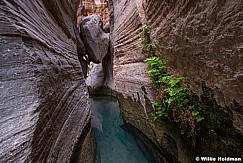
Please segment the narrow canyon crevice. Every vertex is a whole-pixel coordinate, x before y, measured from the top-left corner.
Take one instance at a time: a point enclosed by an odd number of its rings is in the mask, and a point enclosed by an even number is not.
[[[205,1],[183,0],[179,1],[157,0],[81,0],[52,0],[26,1],[14,0],[0,0],[0,156],[0,162],[74,162],[94,162],[98,153],[94,136],[91,126],[91,102],[90,95],[103,96],[112,96],[116,98],[116,108],[119,103],[126,130],[134,135],[142,150],[146,149],[153,162],[180,162],[184,163],[195,162],[196,158],[209,157],[217,159],[221,157],[243,158],[243,57],[242,2],[235,0],[219,0]],[[185,77],[184,86],[190,91],[190,97],[197,105],[201,114],[204,118],[194,138],[181,134],[181,126],[169,119],[161,118],[154,120],[153,115],[157,109],[153,104],[156,98],[156,91],[147,73],[149,66],[143,61],[151,55],[157,56],[166,62],[168,74]],[[155,45],[155,50],[152,54],[147,52],[141,39],[145,23],[150,29],[151,44]]]

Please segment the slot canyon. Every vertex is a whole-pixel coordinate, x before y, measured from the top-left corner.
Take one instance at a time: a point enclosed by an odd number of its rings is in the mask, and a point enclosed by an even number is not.
[[[0,163],[7,163],[116,163],[178,163],[209,162],[243,162],[243,156],[243,0],[237,0],[87,0],[0,0]]]

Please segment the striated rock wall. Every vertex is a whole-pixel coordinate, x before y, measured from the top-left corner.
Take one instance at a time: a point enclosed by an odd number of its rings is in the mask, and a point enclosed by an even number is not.
[[[15,0],[10,1],[2,0],[0,2],[0,102],[0,162],[69,162],[72,156],[72,152],[79,138],[83,140],[89,140],[84,131],[85,126],[89,126],[90,120],[89,100],[80,64],[78,60],[77,52],[76,37],[74,33],[76,11],[79,1],[55,0],[49,1],[45,0],[37,1],[27,0],[23,1]]]
[[[112,41],[114,49],[114,80],[115,90],[122,93],[126,96],[130,96],[136,101],[140,100],[144,105],[145,101],[144,96],[146,93],[150,100],[152,100],[152,94],[150,84],[150,79],[146,75],[147,65],[143,62],[147,58],[147,54],[142,52],[142,45],[140,39],[142,32],[141,28],[142,22],[144,17],[140,14],[139,9],[139,1],[127,1],[114,1],[110,3],[112,10],[111,14],[114,14],[113,19],[111,23],[111,29]],[[143,85],[145,89],[141,89]]]
[[[123,94],[125,97],[130,96],[133,101],[141,102],[145,108],[141,108],[135,104],[121,98],[121,102],[123,107],[124,117],[129,123],[136,127],[145,134],[154,143],[159,147],[162,147],[161,153],[167,153],[171,150],[163,145],[165,135],[171,136],[174,140],[178,149],[178,159],[183,162],[193,162],[194,154],[215,155],[242,155],[243,126],[242,122],[243,118],[242,77],[243,70],[242,45],[242,10],[243,5],[242,1],[217,0],[209,1],[200,1],[186,0],[178,1],[156,0],[110,0],[111,35],[112,44],[114,44],[114,90]],[[169,73],[178,76],[182,76],[186,77],[186,86],[199,97],[195,98],[202,104],[202,113],[205,118],[204,124],[206,126],[199,133],[197,147],[192,147],[190,142],[181,137],[171,123],[164,121],[161,123],[152,121],[149,113],[153,111],[146,104],[146,99],[153,101],[153,91],[150,85],[150,79],[146,77],[147,66],[142,61],[149,56],[142,51],[142,45],[140,39],[142,32],[141,27],[144,22],[151,26],[151,37],[156,46],[156,54],[167,61]]]
[[[242,19],[243,13],[242,9],[243,5],[242,1],[231,1],[227,0],[221,1],[216,0],[212,1],[186,1],[170,2],[162,0],[153,0],[149,1],[144,0],[144,8],[148,22],[151,26],[152,32],[152,37],[160,52],[161,57],[167,60],[172,72],[182,76],[186,76],[190,85],[190,89],[199,94],[201,93],[201,81],[205,81],[209,87],[214,90],[216,99],[222,106],[229,105],[232,101],[234,99],[243,105],[243,90],[242,76],[243,70],[242,43],[243,39],[242,24],[243,23]]]
[[[202,94],[202,82],[213,91],[214,97],[219,105],[226,108],[230,106],[229,114],[233,116],[234,126],[243,133],[243,109],[235,109],[238,107],[233,103],[243,105],[243,55],[243,51],[242,40],[243,42],[242,19],[243,13],[242,9],[243,5],[242,1],[231,1],[227,0],[221,1],[216,0],[212,1],[182,1],[172,2],[161,0],[144,0],[143,2],[145,13],[148,23],[152,29],[151,33],[152,39],[158,48],[158,55],[167,61],[171,73],[177,75],[187,77],[188,86],[193,92],[199,95]]]

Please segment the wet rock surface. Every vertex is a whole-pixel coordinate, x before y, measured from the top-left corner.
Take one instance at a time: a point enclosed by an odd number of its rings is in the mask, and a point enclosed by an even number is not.
[[[83,130],[90,122],[90,115],[88,94],[80,64],[77,55],[76,37],[74,32],[76,9],[78,1],[56,0],[50,1],[19,1],[17,0],[9,1],[4,0],[0,2],[0,102],[0,162],[69,162],[74,148]]]
[[[106,55],[108,50],[109,44],[109,34],[105,33],[103,30],[103,23],[101,17],[97,15],[90,15],[92,16],[85,17],[80,24],[80,29],[82,38],[84,42],[90,61],[94,62],[95,63],[101,63],[103,59]]]

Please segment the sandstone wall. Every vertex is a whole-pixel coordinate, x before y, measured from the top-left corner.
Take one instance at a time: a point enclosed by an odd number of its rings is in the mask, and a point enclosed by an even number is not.
[[[151,27],[151,34],[153,42],[157,45],[158,54],[167,61],[171,73],[173,74],[187,77],[190,89],[199,94],[202,92],[201,87],[201,82],[205,81],[208,86],[214,90],[216,99],[221,106],[229,105],[233,99],[243,105],[243,94],[242,75],[243,71],[242,44],[242,22],[241,18],[243,14],[241,9],[243,5],[241,1],[186,1],[170,2],[162,0],[157,0],[147,1],[137,0],[132,2],[124,0],[125,1],[114,1],[114,50],[115,48],[114,63],[118,72],[118,66],[127,66],[132,63],[136,62],[136,64],[142,62],[147,56],[142,52],[140,39],[141,35],[141,23],[148,23]],[[116,72],[117,84],[122,81]],[[122,88],[119,85],[117,89]],[[137,75],[133,74],[133,78]]]
[[[231,1],[227,0],[221,1],[217,0],[209,1],[186,1],[188,0],[174,2],[174,1],[155,0],[147,1],[144,0],[144,6],[148,22],[151,26],[152,30],[152,36],[154,41],[159,48],[161,57],[167,60],[168,64],[171,68],[171,72],[176,73],[187,77],[190,84],[190,88],[195,92],[200,93],[201,85],[201,81],[206,81],[207,85],[214,90],[218,102],[223,106],[228,105],[234,99],[243,105],[243,84],[242,80],[243,66],[243,53],[242,40],[243,42],[242,19],[243,13],[242,8],[243,6],[242,1]]]
[[[15,0],[10,1],[2,0],[0,2],[0,102],[0,162],[69,162],[75,145],[80,137],[86,140],[86,135],[82,134],[85,127],[89,125],[90,116],[89,103],[87,91],[77,54],[76,37],[74,33],[74,26],[76,26],[76,9],[78,5],[79,1],[55,0],[49,1],[45,0],[37,1],[27,0],[23,1]]]
[[[147,20],[152,30],[151,34],[154,42],[158,48],[158,54],[167,61],[171,73],[177,75],[187,77],[188,86],[193,92],[199,95],[202,93],[202,82],[205,82],[206,86],[212,89],[214,97],[220,106],[225,107],[233,105],[229,112],[233,115],[234,124],[243,134],[243,109],[236,109],[235,102],[243,106],[243,48],[242,44],[243,40],[242,19],[243,13],[242,9],[243,5],[242,1],[231,1],[227,0],[221,1],[217,0],[211,1],[176,1],[153,0],[149,1],[144,0],[143,2]]]
[[[125,1],[113,1],[113,6],[114,22],[111,23],[112,33],[114,48],[114,82],[115,88],[113,88],[119,92],[122,92],[126,96],[130,96],[134,98],[134,100],[141,100],[144,104],[144,95],[149,94],[148,96],[152,101],[150,82],[150,79],[146,75],[146,71],[147,67],[144,61],[147,57],[147,54],[142,52],[142,46],[140,39],[142,32],[141,27],[143,19],[139,11],[138,5],[139,1]],[[149,88],[148,90],[142,89],[142,86]]]
[[[163,139],[164,132],[172,136],[175,141],[178,148],[179,158],[182,162],[193,162],[192,155],[196,153],[216,155],[223,154],[234,154],[239,156],[242,152],[243,114],[243,96],[242,92],[243,87],[242,76],[243,71],[242,44],[243,39],[242,20],[242,1],[219,0],[207,1],[200,1],[186,0],[178,1],[156,0],[136,0],[132,1],[128,0],[110,0],[111,32],[114,45],[114,90],[122,93],[125,97],[129,96],[135,101],[139,101],[146,107],[146,98],[153,100],[152,89],[150,86],[150,79],[146,77],[147,66],[142,61],[149,55],[142,51],[142,45],[140,39],[142,34],[141,25],[147,22],[151,27],[151,37],[157,48],[155,53],[167,62],[169,73],[178,76],[182,76],[186,77],[186,86],[199,97],[198,99],[203,105],[202,113],[205,118],[205,132],[199,134],[199,146],[196,148],[181,144],[184,140],[177,134],[173,133],[175,128],[171,127],[164,122],[159,125],[151,121],[149,114],[152,110],[147,107],[141,111],[139,107],[135,108],[125,100],[121,101],[124,108],[124,118],[130,123],[146,134],[153,142],[159,146],[163,146]]]

